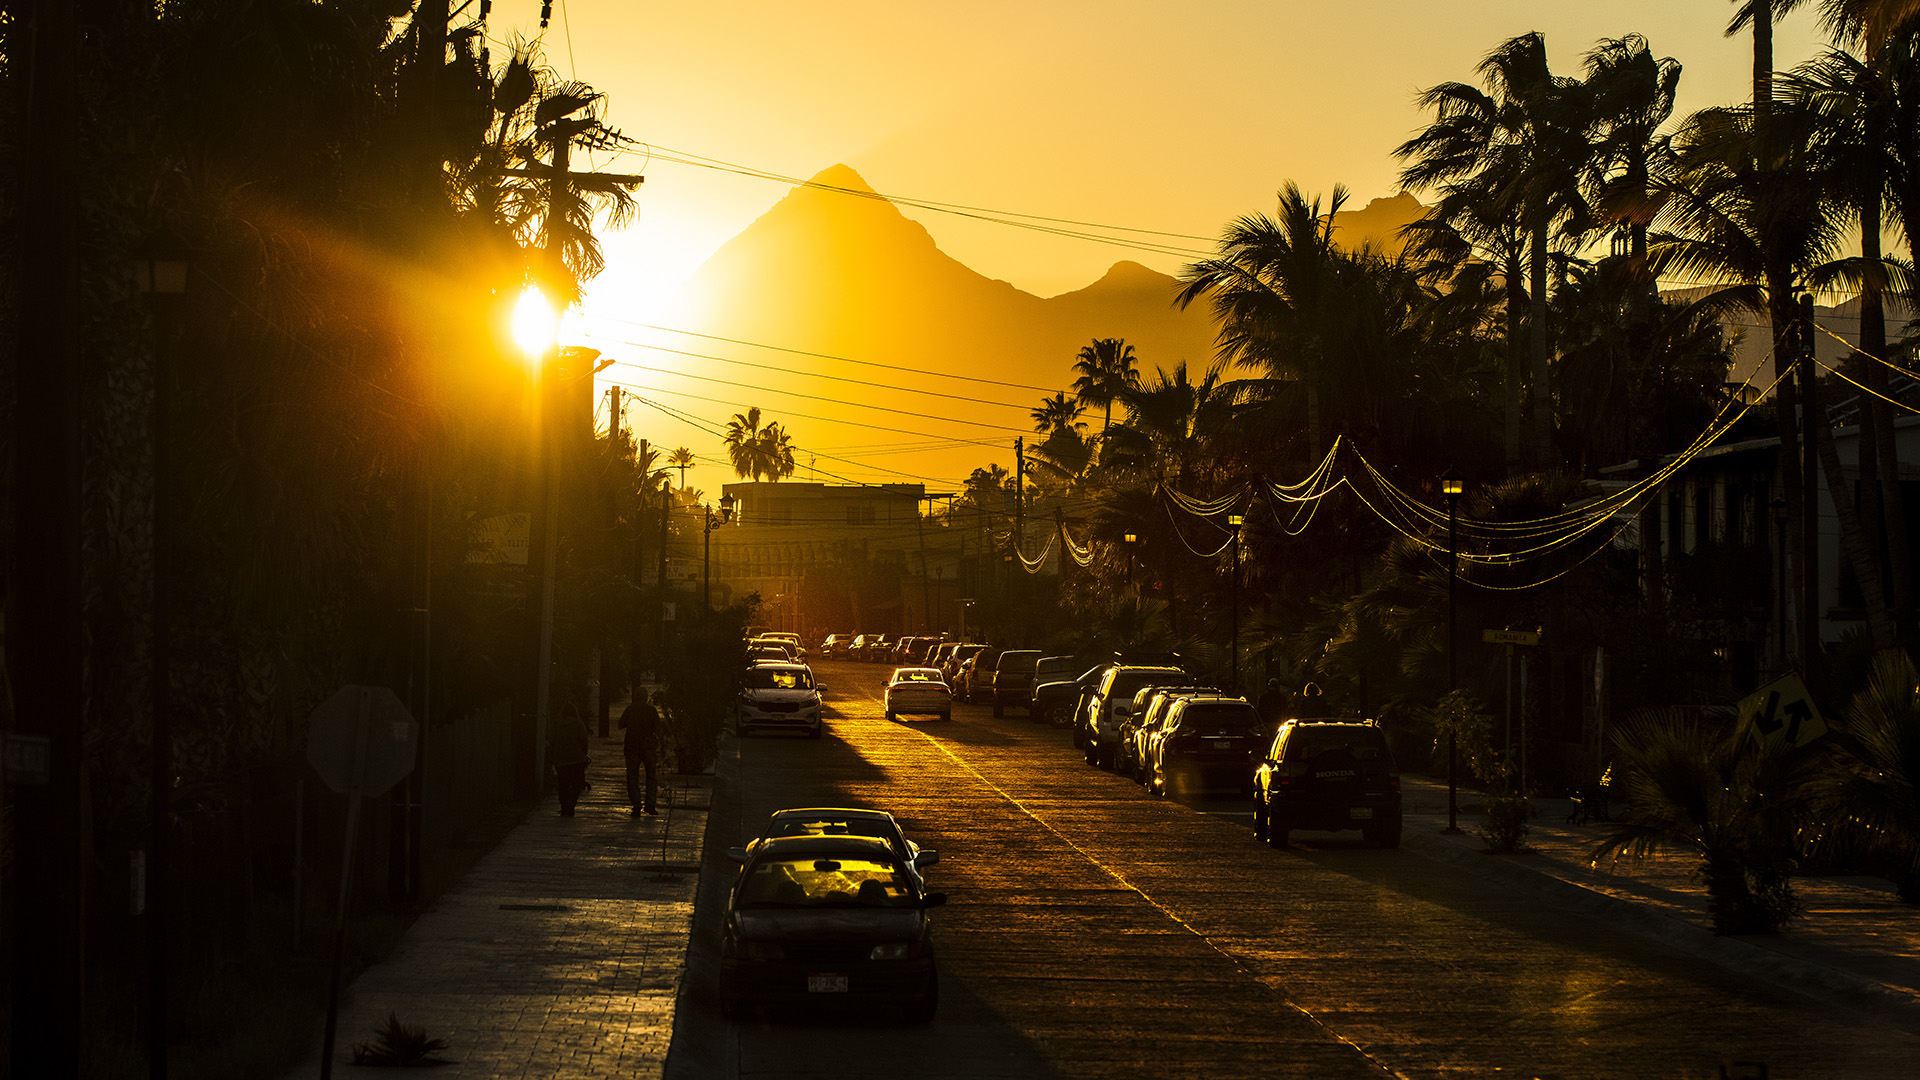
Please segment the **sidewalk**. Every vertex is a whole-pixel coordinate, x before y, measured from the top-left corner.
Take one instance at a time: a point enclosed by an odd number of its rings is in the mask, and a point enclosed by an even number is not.
[[[1794,878],[1793,887],[1804,913],[1778,935],[1728,937],[1712,933],[1704,885],[1692,874],[1696,860],[1682,851],[1663,853],[1636,866],[1629,861],[1590,866],[1591,850],[1604,834],[1605,823],[1569,824],[1574,804],[1566,799],[1536,799],[1523,852],[1492,854],[1476,831],[1482,817],[1478,793],[1459,789],[1456,798],[1461,835],[1447,835],[1446,783],[1403,775],[1405,814],[1403,847],[1416,854],[1507,881],[1569,911],[1594,916],[1728,968],[1905,1026],[1920,1024],[1920,909],[1899,902],[1890,883],[1881,878],[1813,876]]]
[[[435,1078],[530,1078],[574,1080],[660,1076],[672,1037],[676,997],[683,977],[713,776],[661,774],[657,818],[629,816],[619,730],[610,739],[593,738],[590,784],[573,818],[560,817],[551,795],[410,928],[392,957],[362,973],[343,994],[334,1058],[335,1077],[392,1077],[392,1069],[352,1066],[354,1045],[371,1043],[391,1011],[404,1023],[448,1044],[440,1054],[454,1064],[432,1071]],[[319,1076],[321,1050],[317,1047],[286,1080],[307,1080]]]

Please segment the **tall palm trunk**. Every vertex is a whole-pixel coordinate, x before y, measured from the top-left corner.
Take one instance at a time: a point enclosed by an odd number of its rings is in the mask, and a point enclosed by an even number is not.
[[[1899,484],[1899,461],[1893,429],[1888,371],[1882,360],[1886,354],[1884,280],[1874,271],[1881,263],[1882,202],[1877,182],[1862,209],[1862,256],[1870,271],[1862,295],[1858,348],[1861,354],[1861,381],[1868,391],[1864,404],[1860,440],[1861,490],[1872,506],[1861,522],[1869,537],[1882,538],[1879,553],[1885,569],[1897,642],[1906,640],[1912,629],[1912,576],[1907,557],[1907,533]]]
[[[1778,465],[1781,494],[1786,506],[1785,553],[1789,594],[1799,597],[1794,650],[1803,671],[1811,672],[1813,659],[1818,655],[1818,618],[1814,602],[1818,576],[1807,571],[1815,547],[1808,542],[1813,530],[1808,527],[1798,439],[1799,398],[1793,376],[1795,349],[1793,328],[1796,317],[1793,301],[1791,269],[1770,260],[1767,270],[1768,307],[1773,339],[1772,361],[1776,385],[1776,424],[1780,442]]]
[[[1520,336],[1522,321],[1521,260],[1517,252],[1512,252],[1503,269],[1506,285],[1506,331],[1507,355],[1502,374],[1505,463],[1510,470],[1518,466],[1522,459],[1522,398],[1521,389],[1525,355]]]
[[[1531,345],[1530,428],[1531,434],[1530,461],[1537,467],[1546,467],[1550,462],[1553,424],[1547,334],[1547,261],[1548,228],[1544,216],[1538,216],[1532,228],[1529,258],[1529,310],[1531,321]]]

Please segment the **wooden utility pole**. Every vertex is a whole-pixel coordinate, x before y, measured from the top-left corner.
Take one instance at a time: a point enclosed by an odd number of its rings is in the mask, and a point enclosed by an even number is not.
[[[5,883],[11,1025],[8,1039],[11,1076],[61,1079],[88,1074],[85,919],[87,908],[83,781],[83,624],[81,487],[83,367],[77,327],[79,308],[79,80],[77,74],[82,8],[92,22],[99,16],[92,0],[26,0],[16,12],[17,80],[23,144],[15,158],[19,203],[33,212],[17,215],[18,311],[12,432],[17,500],[12,591],[6,620],[15,727],[5,735],[6,790],[13,804],[14,858]]]

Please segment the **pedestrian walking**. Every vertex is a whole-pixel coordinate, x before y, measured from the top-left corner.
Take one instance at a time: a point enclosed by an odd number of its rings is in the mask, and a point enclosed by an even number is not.
[[[589,762],[590,732],[576,705],[569,701],[554,720],[549,734],[549,757],[556,775],[561,816],[574,816],[578,798],[587,787],[586,772]]]
[[[623,747],[626,769],[626,784],[632,816],[656,815],[656,762],[658,757],[659,711],[642,693],[623,710],[620,721],[624,731]],[[640,782],[644,770],[644,788]]]

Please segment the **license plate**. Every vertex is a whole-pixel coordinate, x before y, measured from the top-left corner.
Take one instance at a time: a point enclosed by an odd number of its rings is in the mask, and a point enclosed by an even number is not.
[[[807,989],[809,993],[843,993],[848,992],[848,976],[844,975],[826,974],[824,975],[807,975]]]
[[[1371,820],[1373,816],[1372,808],[1368,807],[1353,807],[1351,810],[1351,820]]]
[[[1234,745],[1233,740],[1229,739],[1216,739],[1211,741],[1212,748],[1222,750],[1232,749]]]

